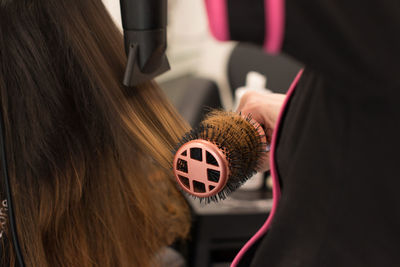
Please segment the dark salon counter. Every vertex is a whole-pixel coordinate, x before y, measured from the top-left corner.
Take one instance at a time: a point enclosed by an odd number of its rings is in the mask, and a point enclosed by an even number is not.
[[[189,254],[188,266],[193,267],[219,267],[228,266],[242,246],[249,240],[264,223],[272,206],[271,192],[267,191],[246,191],[238,190],[225,200],[217,203],[212,203],[206,204],[188,196],[188,200],[192,207],[194,215],[194,221],[192,235],[192,241],[190,245]]]

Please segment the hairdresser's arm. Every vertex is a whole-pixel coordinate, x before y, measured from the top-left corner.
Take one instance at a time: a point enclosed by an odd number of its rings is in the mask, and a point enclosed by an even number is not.
[[[275,94],[260,92],[253,91],[249,91],[244,94],[239,104],[238,111],[245,115],[251,114],[252,118],[259,123],[263,125],[267,135],[267,140],[270,142],[272,138],[272,133],[279,115],[282,106],[285,98],[285,94]],[[269,169],[268,158],[266,158],[264,164],[262,164],[264,167],[258,171],[265,171]]]

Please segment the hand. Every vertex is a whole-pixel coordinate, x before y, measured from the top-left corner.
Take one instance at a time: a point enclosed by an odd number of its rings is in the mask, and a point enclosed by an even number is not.
[[[264,127],[265,132],[267,136],[267,142],[270,143],[272,139],[272,134],[278,118],[281,108],[286,97],[286,95],[282,94],[273,94],[266,92],[249,91],[244,94],[239,104],[237,111],[241,113],[246,116],[250,114],[252,118]],[[259,171],[267,171],[269,168],[269,152],[266,157],[262,161],[258,170]]]

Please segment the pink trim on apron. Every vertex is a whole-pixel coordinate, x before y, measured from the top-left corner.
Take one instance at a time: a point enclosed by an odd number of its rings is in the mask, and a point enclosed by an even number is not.
[[[265,0],[265,4],[264,8],[265,12],[265,37],[264,50],[271,54],[276,54],[280,52],[282,45],[284,36],[285,24],[285,0]]]
[[[230,40],[227,9],[227,0],[205,0],[205,2],[209,23],[210,30],[212,34],[217,40],[221,41],[225,41]]]
[[[287,93],[287,95],[280,112],[272,137],[270,157],[270,161],[271,173],[273,181],[273,203],[272,208],[268,217],[265,223],[249,241],[242,248],[236,256],[231,265],[231,267],[236,267],[244,255],[252,246],[258,240],[265,235],[268,229],[269,229],[277,208],[281,193],[279,183],[275,158],[277,141],[279,129],[281,125],[282,121],[283,115],[287,107],[289,101],[301,77],[303,70],[301,70],[297,75],[290,87]]]

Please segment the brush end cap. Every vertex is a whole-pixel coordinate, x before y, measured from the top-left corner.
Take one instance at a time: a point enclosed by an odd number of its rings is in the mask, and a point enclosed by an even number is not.
[[[186,143],[179,148],[174,157],[173,166],[174,174],[177,181],[183,190],[190,194],[200,198],[205,198],[213,196],[219,193],[227,184],[229,173],[228,162],[224,153],[220,150],[216,144],[202,139],[197,139]]]

